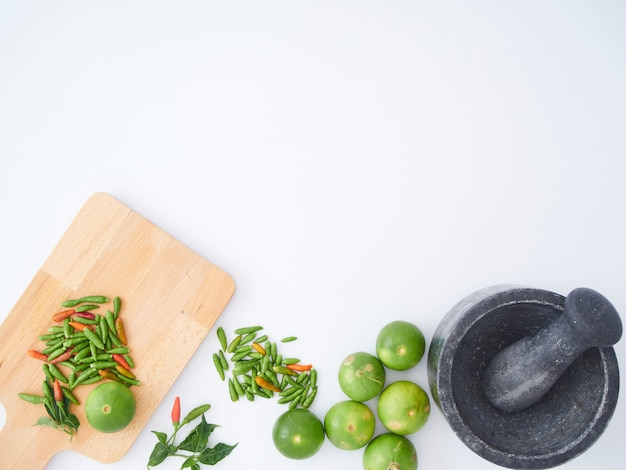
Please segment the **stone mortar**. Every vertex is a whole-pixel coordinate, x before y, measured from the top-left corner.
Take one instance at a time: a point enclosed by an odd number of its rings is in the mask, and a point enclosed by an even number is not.
[[[433,336],[428,355],[428,378],[432,395],[447,421],[461,441],[476,453],[491,462],[504,467],[520,469],[546,469],[565,463],[588,449],[603,433],[614,412],[619,392],[619,373],[617,360],[613,347],[590,348],[575,360],[545,396],[537,403],[521,411],[507,412],[495,408],[486,397],[482,387],[481,374],[496,353],[522,338],[538,332],[562,314],[565,297],[558,294],[543,290],[511,285],[500,285],[486,288],[469,295],[456,304],[443,319]]]

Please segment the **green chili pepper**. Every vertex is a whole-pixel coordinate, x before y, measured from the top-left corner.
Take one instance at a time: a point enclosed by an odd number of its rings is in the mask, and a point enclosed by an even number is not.
[[[227,349],[228,354],[229,353],[233,353],[235,349],[239,344],[243,336],[239,335],[232,340]]]
[[[46,399],[52,402],[54,401],[54,398],[52,389],[47,379],[42,382],[42,390]]]
[[[63,337],[63,332],[59,333],[51,333],[39,336],[38,339],[40,341],[47,341],[57,339]]]
[[[104,316],[100,316],[100,331],[101,337],[103,344],[107,344],[109,337],[108,335],[109,329],[108,325]]]
[[[231,401],[235,402],[239,400],[239,396],[236,389],[232,379],[228,380],[230,399],[231,397]]]
[[[312,388],[315,389],[317,388],[317,373],[316,369],[311,369],[309,373],[310,379],[310,383]]]
[[[83,385],[87,385],[99,382],[100,381],[103,379],[100,375],[97,374],[89,378],[82,382]]]
[[[27,402],[34,404],[41,404],[45,402],[47,397],[43,396],[24,393],[18,393],[18,397]]]
[[[115,324],[115,317],[112,311],[107,311],[105,315],[105,319],[110,330],[111,331],[115,332],[116,331]]]
[[[79,401],[75,396],[69,389],[65,387],[61,387],[62,392],[65,398],[66,398],[72,403],[76,405],[79,405]]]
[[[121,308],[121,300],[120,298],[116,296],[113,300],[114,312],[113,310],[114,320],[115,318],[116,320],[119,315]]]
[[[286,367],[277,365],[278,366],[273,366],[273,369],[275,373],[280,374],[287,376],[297,377],[298,373]]]
[[[309,408],[313,401],[317,393],[317,387],[313,387],[312,389],[311,387],[311,393],[304,400],[301,405],[304,409]]]
[[[78,307],[75,308],[75,312],[78,313],[86,312],[91,310],[98,309],[99,307],[99,305],[91,304],[85,304],[87,305],[82,305]]]
[[[261,326],[248,326],[250,327],[245,327],[239,328],[235,330],[235,334],[240,335],[246,335],[252,333],[254,333],[264,328]]]
[[[48,369],[50,373],[53,377],[66,384],[68,383],[68,380],[62,372],[53,364],[46,364],[48,365]]]
[[[117,361],[98,361],[91,363],[89,366],[97,370],[112,368],[113,368],[117,365]]]
[[[64,301],[61,305],[64,307],[73,307],[81,303],[87,302],[92,303],[96,303],[100,304],[108,302],[110,300],[105,296],[94,295],[92,296],[88,296],[82,297],[78,299],[72,299]]]
[[[95,347],[101,350],[105,350],[105,347],[100,338],[98,335],[87,328],[86,327],[83,331],[83,332],[87,338],[91,343],[95,345]]]
[[[74,329],[69,323],[70,321],[69,317],[64,319],[63,327],[64,329],[64,336],[67,338],[69,338],[72,333]]]
[[[221,326],[217,328],[217,336],[221,346],[222,350],[226,350],[227,348],[227,341],[225,333],[223,328]]]
[[[134,385],[139,386],[141,382],[137,380],[126,376],[123,374],[115,370],[114,374],[119,378],[122,383],[126,383],[128,385]]]
[[[130,352],[130,348],[124,347],[115,347],[117,348],[112,348],[106,351],[109,353],[114,354],[126,354]]]
[[[243,388],[242,388],[241,384],[237,378],[237,376],[233,376],[232,379],[233,384],[238,396],[243,396],[244,394]]]
[[[216,369],[222,381],[226,380],[225,379],[225,375],[223,367],[218,355],[219,354],[213,353],[212,358]]]
[[[228,370],[229,368],[228,362],[226,359],[224,354],[222,350],[221,349],[218,353],[218,356],[221,363],[222,367],[224,370]]]

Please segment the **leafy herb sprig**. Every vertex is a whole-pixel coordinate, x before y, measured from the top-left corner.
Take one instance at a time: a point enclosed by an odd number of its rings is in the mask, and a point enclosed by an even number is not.
[[[68,434],[71,440],[76,433],[80,424],[78,419],[74,414],[69,411],[70,401],[62,392],[62,388],[57,378],[51,387],[47,379],[42,382],[42,390],[45,395],[38,395],[23,393],[17,395],[23,400],[33,404],[43,404],[49,416],[41,416],[34,425],[45,426],[60,430]]]
[[[219,443],[213,447],[209,447],[208,441],[211,434],[218,425],[208,423],[205,418],[204,413],[210,409],[210,404],[200,405],[189,412],[181,422],[180,420],[180,400],[177,396],[171,412],[173,432],[170,437],[165,432],[153,431],[158,440],[150,456],[147,467],[149,469],[160,464],[167,458],[171,456],[180,457],[185,459],[180,469],[201,470],[201,464],[208,465],[214,465],[230,454],[237,444],[231,446],[223,443]],[[176,445],[177,435],[182,427],[197,419],[200,418],[200,422],[180,443]]]

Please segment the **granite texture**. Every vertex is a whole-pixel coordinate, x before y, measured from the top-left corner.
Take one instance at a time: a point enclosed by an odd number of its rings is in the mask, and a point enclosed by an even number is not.
[[[509,285],[501,285],[486,288],[469,295],[456,304],[444,318],[435,332],[428,354],[428,378],[433,397],[454,432],[473,451],[487,460],[504,467],[522,469],[541,469],[555,467],[579,455],[590,447],[604,431],[614,412],[619,392],[619,373],[617,360],[612,347],[590,348],[577,357],[543,397],[534,404],[518,411],[504,411],[494,406],[486,396],[483,386],[483,374],[487,365],[498,352],[529,335],[535,335],[563,314],[565,297],[545,290]]]

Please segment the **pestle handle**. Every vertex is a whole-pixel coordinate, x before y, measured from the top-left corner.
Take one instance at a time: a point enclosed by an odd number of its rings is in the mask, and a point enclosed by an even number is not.
[[[565,298],[564,312],[552,323],[535,335],[524,338],[497,353],[484,370],[482,378],[485,395],[494,407],[510,412],[519,411],[539,401],[575,359],[591,347],[608,347],[618,342],[622,334],[622,325],[618,312],[606,298],[594,290],[586,288],[576,288]]]

